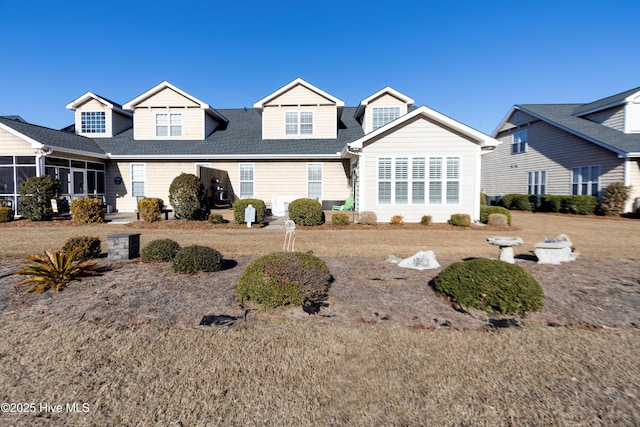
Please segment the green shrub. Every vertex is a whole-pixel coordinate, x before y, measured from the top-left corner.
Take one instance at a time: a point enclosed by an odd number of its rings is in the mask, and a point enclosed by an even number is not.
[[[237,286],[238,294],[241,300],[249,300],[267,307],[275,307],[289,304],[299,306],[309,302],[320,301],[326,297],[332,278],[326,265],[322,260],[310,254],[295,252],[279,252],[266,255],[255,260],[246,268],[238,282]]]
[[[390,220],[390,224],[393,225],[403,225],[404,223],[404,219],[402,215],[394,215]]]
[[[153,261],[164,262],[173,260],[180,249],[180,245],[176,241],[169,239],[158,239],[150,242],[141,250],[141,259],[144,261]]]
[[[180,173],[172,182],[169,188],[169,200],[176,217],[187,220],[204,220],[208,214],[206,207],[206,199],[204,186],[199,178],[195,174]]]
[[[363,211],[365,212],[360,212],[358,218],[358,222],[359,224],[368,225],[377,225],[377,216],[375,212],[371,211]]]
[[[489,215],[487,223],[489,225],[500,227],[506,227],[508,224],[508,219],[506,215],[497,213],[494,213]]]
[[[28,219],[35,221],[52,220],[54,213],[51,204],[51,199],[54,199],[60,192],[60,181],[48,175],[37,177],[32,177],[21,183],[19,191],[20,196],[18,207],[18,213]]]
[[[564,196],[544,195],[541,199],[541,205],[540,209],[547,212],[561,212],[563,203]]]
[[[80,247],[84,247],[84,251],[79,253],[77,258],[85,260],[95,258],[99,258],[101,255],[101,242],[100,237],[84,236],[83,236],[69,238],[62,247],[63,252],[69,253]]]
[[[14,216],[13,211],[11,208],[7,207],[0,207],[0,223],[12,221]]]
[[[450,297],[452,301],[463,307],[474,307],[489,312],[495,312],[505,314],[520,314],[526,312],[539,310],[543,304],[543,292],[537,281],[522,268],[516,265],[497,260],[481,259],[476,259],[468,261],[457,262],[444,269],[434,280],[434,287],[437,293]]]
[[[426,226],[430,226],[432,223],[432,217],[429,215],[423,215],[421,219],[421,224]]]
[[[323,215],[322,206],[320,202],[314,199],[306,198],[301,198],[292,201],[289,205],[289,218],[299,225],[310,226],[316,226],[322,224],[323,220]]]
[[[626,186],[620,182],[616,182],[607,186],[601,204],[602,211],[605,215],[614,216],[620,216],[624,211],[624,206],[631,194],[632,186]]]
[[[450,220],[452,225],[463,227],[467,227],[470,226],[471,222],[470,216],[467,214],[463,214],[457,213],[459,214],[452,214]]]
[[[480,206],[480,221],[485,224],[489,223],[488,222],[489,215],[496,213],[505,215],[507,218],[507,224],[511,225],[511,212],[507,209],[503,207],[499,206]]]
[[[338,226],[344,226],[349,225],[350,222],[348,214],[342,212],[338,212],[333,214],[331,220],[333,225]]]
[[[140,217],[144,222],[154,222],[158,220],[162,210],[164,203],[162,199],[158,198],[145,198],[138,201],[137,209]]]
[[[233,204],[234,221],[241,224],[245,222],[245,211],[246,207],[250,204],[255,208],[256,212],[256,216],[255,223],[260,224],[264,223],[264,221],[266,210],[266,205],[264,201],[259,199],[240,199]]]
[[[500,203],[504,207],[508,209],[515,210],[532,211],[532,207],[529,194],[508,194],[503,196]]]
[[[480,205],[482,206],[487,205],[487,201],[486,196],[485,194],[481,192],[480,195]]]
[[[178,251],[173,259],[172,268],[174,272],[179,273],[213,272],[221,270],[223,259],[221,254],[217,250],[205,246],[194,245],[182,248]]]
[[[217,213],[210,213],[208,217],[208,222],[212,224],[220,224],[224,223],[224,219],[222,215]]]
[[[583,195],[575,195],[571,196],[566,196],[563,198],[561,210],[562,212],[575,214],[586,215],[594,214],[598,204],[597,198],[595,196]]]
[[[103,223],[105,218],[105,213],[103,209],[101,200],[87,197],[85,198],[74,199],[71,204],[70,211],[73,220],[80,223]]]

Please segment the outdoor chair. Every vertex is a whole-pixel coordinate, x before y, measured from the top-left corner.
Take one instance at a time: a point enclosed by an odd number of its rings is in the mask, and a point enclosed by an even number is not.
[[[349,196],[346,200],[344,205],[336,206],[332,206],[332,211],[348,211],[353,210],[354,206],[355,200],[353,196]]]

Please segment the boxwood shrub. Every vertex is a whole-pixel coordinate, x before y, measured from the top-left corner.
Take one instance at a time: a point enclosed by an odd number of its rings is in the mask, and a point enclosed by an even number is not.
[[[62,248],[65,253],[70,253],[80,247],[85,247],[84,252],[80,253],[76,258],[85,260],[95,258],[99,258],[101,255],[101,241],[99,237],[85,236],[71,237],[66,241]]]
[[[141,220],[145,222],[154,222],[158,220],[161,213],[162,207],[164,203],[162,199],[158,198],[144,198],[139,201],[137,207],[138,212]]]
[[[511,226],[511,212],[506,208],[499,206],[489,206],[485,205],[480,207],[480,221],[485,224],[487,224],[489,215],[496,213],[505,215],[507,218],[507,223]]]
[[[500,203],[504,207],[508,209],[515,210],[531,211],[533,210],[529,194],[508,194],[503,196]]]
[[[306,198],[301,198],[292,201],[289,205],[289,218],[299,225],[310,226],[316,226],[322,224],[323,220],[323,215],[322,206],[320,202],[314,199]]]
[[[241,199],[233,203],[234,220],[239,224],[245,223],[245,211],[246,207],[250,204],[255,208],[256,212],[256,217],[255,222],[259,224],[265,223],[264,221],[266,210],[266,205],[264,201],[259,199]]]
[[[223,259],[222,255],[216,250],[210,247],[195,245],[182,248],[178,251],[173,259],[172,266],[173,271],[177,273],[184,273],[189,274],[199,272],[214,272],[222,269]]]
[[[471,222],[470,216],[467,214],[457,213],[459,214],[452,214],[450,218],[451,224],[456,226],[465,227],[469,227]]]
[[[538,282],[520,266],[497,260],[483,259],[476,259],[468,261],[457,262],[444,269],[434,280],[434,287],[437,293],[450,297],[452,301],[463,307],[472,307],[492,313],[513,314],[519,314],[530,311],[538,311],[543,305],[543,292]]]
[[[344,226],[349,225],[350,221],[349,219],[349,215],[343,212],[337,212],[339,213],[334,213],[331,218],[332,225],[339,226]]]
[[[594,196],[584,195],[562,196],[545,195],[541,199],[541,210],[549,212],[559,212],[585,215],[594,214],[598,205],[598,199]]]
[[[11,208],[7,207],[0,207],[0,223],[12,221],[14,216],[13,214],[13,210]]]
[[[141,259],[144,261],[151,261],[164,262],[173,260],[180,249],[180,245],[175,241],[171,239],[158,239],[152,241],[141,250]]]
[[[104,222],[105,216],[105,212],[102,205],[102,201],[99,199],[86,197],[88,198],[79,198],[72,201],[70,209],[73,221],[81,223],[100,223]]]
[[[238,282],[237,287],[238,294],[241,300],[249,300],[267,307],[274,307],[288,305],[300,306],[304,304],[323,300],[326,296],[332,279],[327,266],[322,260],[310,254],[298,252],[276,252],[261,257],[255,260],[246,268]]]

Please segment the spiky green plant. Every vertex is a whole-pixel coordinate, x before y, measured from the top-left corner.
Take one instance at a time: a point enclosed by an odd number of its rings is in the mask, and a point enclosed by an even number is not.
[[[33,263],[24,266],[13,274],[30,276],[20,282],[20,285],[33,285],[25,292],[29,293],[34,292],[41,293],[50,289],[59,290],[67,286],[69,282],[77,278],[92,275],[98,264],[93,261],[87,261],[81,262],[81,254],[84,254],[85,247],[79,247],[68,253],[63,250],[53,252],[45,251],[45,256],[34,254],[29,255],[25,258]]]

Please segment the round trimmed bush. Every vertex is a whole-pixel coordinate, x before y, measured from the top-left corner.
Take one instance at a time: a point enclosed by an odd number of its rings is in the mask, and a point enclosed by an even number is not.
[[[455,226],[465,227],[469,227],[471,222],[470,216],[467,214],[457,213],[459,214],[452,214],[450,218],[451,224]]]
[[[143,248],[141,252],[141,259],[144,261],[155,261],[162,262],[171,261],[176,255],[180,249],[180,245],[172,239],[159,239],[152,241]]]
[[[274,307],[288,305],[300,306],[306,303],[320,301],[326,297],[332,278],[324,261],[310,254],[298,252],[278,252],[266,255],[255,260],[246,268],[238,282],[237,287],[239,297],[243,300],[249,300],[267,307]]]
[[[434,280],[434,287],[437,293],[450,297],[452,301],[463,307],[473,307],[491,313],[495,312],[505,314],[519,314],[530,311],[538,311],[543,305],[543,292],[538,282],[520,266],[497,260],[483,259],[477,259],[468,261],[457,262],[444,269]]]
[[[208,217],[208,222],[211,224],[220,224],[224,223],[224,219],[222,215],[217,213],[210,213]]]
[[[93,223],[103,223],[105,218],[105,212],[102,206],[102,201],[96,198],[85,197],[87,198],[79,198],[72,201],[70,208],[72,219],[75,222],[88,224]]]
[[[421,219],[421,224],[425,226],[430,226],[432,223],[432,217],[429,215],[423,215]]]
[[[206,199],[204,186],[199,178],[195,174],[180,173],[172,182],[169,188],[169,199],[170,203],[173,208],[175,216],[187,220],[201,220],[205,219],[208,212],[206,209]]]
[[[71,237],[67,240],[62,248],[63,252],[69,253],[80,247],[85,247],[84,251],[78,255],[78,259],[85,260],[95,258],[99,258],[101,254],[101,241],[99,237],[85,236]]]
[[[489,215],[496,213],[505,215],[507,218],[507,224],[511,226],[511,212],[507,208],[500,206],[480,206],[480,222],[486,224],[488,223],[488,219]]]
[[[310,226],[316,226],[321,224],[323,220],[323,215],[322,206],[320,202],[314,199],[306,198],[301,198],[292,201],[289,205],[288,210],[289,214],[289,218],[299,225]]]
[[[488,216],[487,224],[490,225],[500,227],[506,227],[508,224],[508,219],[506,215],[501,214],[497,213],[493,213]]]
[[[359,224],[368,225],[377,225],[377,216],[375,212],[371,211],[364,211],[359,214],[358,218],[358,222]]]
[[[250,204],[256,209],[255,216],[255,223],[260,224],[264,223],[264,219],[266,214],[266,205],[264,201],[260,199],[241,199],[234,202],[233,206],[234,220],[240,224],[245,223],[245,210]]]
[[[161,213],[164,202],[161,198],[145,198],[138,201],[137,208],[140,218],[145,222],[153,222],[158,221]]]
[[[334,213],[331,218],[332,225],[339,226],[344,226],[349,225],[350,222],[348,214],[341,212],[337,212],[339,213]]]
[[[221,270],[223,259],[221,254],[216,250],[210,247],[195,245],[181,248],[173,259],[172,268],[175,273],[184,273],[189,274],[199,272],[212,272]]]

